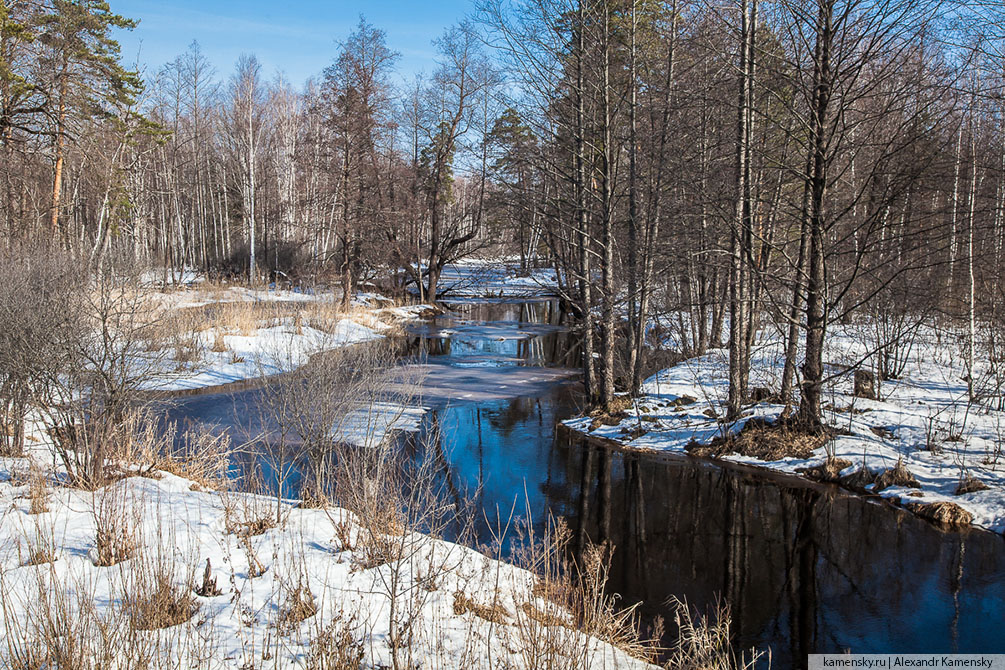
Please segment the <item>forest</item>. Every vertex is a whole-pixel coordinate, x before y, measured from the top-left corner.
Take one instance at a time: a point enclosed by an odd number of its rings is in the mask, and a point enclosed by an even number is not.
[[[232,64],[214,63],[197,41],[154,68],[128,62],[118,40],[140,22],[104,0],[0,0],[0,666],[23,668],[311,668],[754,668],[796,666],[811,652],[889,650],[893,640],[942,651],[1002,651],[1005,399],[1005,5],[951,0],[473,0],[466,17],[430,38],[436,67],[412,77],[384,30],[363,17],[316,57],[315,76],[294,82],[248,51]]]
[[[189,267],[251,281],[326,281],[348,294],[368,282],[417,287],[423,300],[437,301],[441,269],[451,261],[489,251],[519,256],[523,265],[556,267],[561,296],[584,332],[585,385],[597,406],[610,406],[616,389],[636,389],[647,370],[645,346],[654,314],[672,314],[687,355],[724,343],[730,350],[730,409],[735,414],[747,396],[750,351],[756,329],[769,322],[789,344],[781,397],[799,397],[799,418],[808,425],[819,425],[823,343],[829,325],[866,313],[885,322],[888,334],[875,345],[896,359],[898,342],[913,325],[933,317],[969,321],[969,356],[997,357],[998,337],[979,337],[978,325],[994,328],[1002,317],[1001,255],[1005,221],[1005,62],[998,7],[915,0],[861,0],[697,2],[482,0],[468,20],[435,38],[438,68],[406,88],[392,85],[397,55],[380,29],[361,20],[320,73],[302,86],[267,74],[253,54],[241,58],[230,75],[219,76],[195,44],[144,79],[123,62],[112,31],[135,25],[101,1],[4,2],[0,48],[3,234],[6,246],[57,245],[94,267],[123,254],[166,269]],[[797,360],[798,341],[805,342],[805,360]]]

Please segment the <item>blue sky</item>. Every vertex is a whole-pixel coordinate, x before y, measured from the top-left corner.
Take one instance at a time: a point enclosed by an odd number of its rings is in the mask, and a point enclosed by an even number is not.
[[[270,77],[279,70],[293,83],[302,84],[307,78],[320,72],[335,57],[338,41],[344,39],[357,23],[361,14],[372,24],[386,32],[388,45],[401,54],[398,69],[403,79],[409,80],[420,71],[430,73],[435,67],[432,40],[472,10],[471,0],[434,0],[430,2],[335,0],[283,1],[247,0],[243,2],[229,2],[222,0],[110,0],[113,11],[141,22],[134,31],[118,33],[124,63],[131,67],[138,60],[148,76],[186,49],[195,39],[215,66],[220,80],[229,76],[239,55],[253,52],[263,64],[263,73]]]

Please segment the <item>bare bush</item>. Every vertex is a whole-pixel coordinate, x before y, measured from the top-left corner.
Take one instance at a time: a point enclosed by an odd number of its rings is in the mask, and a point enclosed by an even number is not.
[[[92,493],[91,510],[95,526],[95,544],[92,556],[93,563],[97,566],[105,567],[115,565],[134,556],[139,546],[140,515],[142,502],[127,497],[123,488],[113,486]]]
[[[752,670],[764,656],[761,652],[751,651],[749,656],[735,651],[732,646],[731,619],[728,605],[719,603],[708,613],[704,616],[692,611],[686,601],[673,597],[671,603],[675,609],[675,620],[679,632],[678,639],[672,650],[666,667],[676,670]]]
[[[121,458],[123,451],[131,448],[133,435],[125,421],[137,403],[144,383],[163,371],[163,357],[148,351],[142,336],[150,318],[148,294],[140,286],[135,268],[120,267],[104,270],[90,277],[79,301],[79,317],[73,334],[60,343],[61,356],[46,369],[45,396],[39,399],[52,438],[55,455],[63,466],[71,484],[95,490],[109,481],[106,464]]]
[[[76,263],[59,250],[40,247],[15,247],[0,250],[0,264],[4,269],[4,281],[0,283],[0,455],[19,455],[24,447],[26,415],[34,404],[46,402],[57,376],[68,365],[72,342],[76,339],[80,326],[81,303],[80,274]]]
[[[359,626],[355,615],[346,616],[340,609],[326,626],[318,625],[311,637],[311,643],[306,655],[305,664],[306,670],[362,670],[365,653],[364,643],[358,632]]]
[[[149,563],[141,561],[139,566],[133,570],[134,578],[123,598],[123,608],[132,626],[139,630],[154,630],[179,625],[191,619],[199,607],[188,587],[175,584],[173,580],[173,573],[167,565],[159,562]]]

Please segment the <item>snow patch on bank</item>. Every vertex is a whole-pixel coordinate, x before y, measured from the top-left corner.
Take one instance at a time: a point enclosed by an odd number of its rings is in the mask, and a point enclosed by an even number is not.
[[[0,651],[0,664],[6,664],[12,651],[27,643],[43,651],[32,631],[41,620],[68,622],[85,650],[103,648],[95,623],[121,643],[109,665],[146,650],[153,654],[151,666],[225,668],[266,667],[300,668],[326,631],[342,627],[350,631],[342,646],[359,646],[365,667],[392,667],[392,639],[408,624],[408,668],[528,667],[526,631],[546,629],[527,619],[527,606],[566,621],[569,616],[533,593],[535,578],[529,572],[494,560],[465,547],[418,534],[371,535],[354,515],[342,509],[301,509],[291,502],[243,494],[201,491],[189,481],[163,472],[158,479],[133,477],[92,493],[60,486],[51,490],[45,513],[29,514],[28,486],[18,473],[29,468],[25,459],[0,460],[0,583],[3,589],[6,643]],[[130,621],[127,602],[140,596],[139,583],[160,572],[179,593],[189,593],[197,609],[189,619],[169,628],[129,632],[143,621]],[[583,662],[594,668],[651,668],[596,638],[553,627],[574,642]],[[136,545],[132,556],[105,568],[95,564],[98,524],[121,523]],[[318,611],[300,621],[283,621],[296,588],[307,588]],[[494,624],[457,605],[456,593],[483,607],[496,604],[506,616]],[[278,510],[280,522],[252,535],[234,531],[244,520],[275,519]],[[193,590],[201,585],[208,559],[219,594],[195,595]],[[28,565],[30,548],[44,544],[54,561]],[[390,548],[375,561],[373,546]],[[64,605],[72,615],[62,619]]]
[[[426,304],[395,306],[393,300],[375,293],[360,293],[352,300],[353,310],[333,318],[337,298],[330,292],[311,292],[281,290],[274,287],[252,288],[243,286],[215,285],[191,281],[183,288],[153,293],[154,302],[168,314],[177,310],[222,307],[235,304],[263,304],[278,307],[274,314],[284,314],[283,305],[303,306],[308,314],[304,324],[292,316],[264,319],[254,328],[239,332],[232,328],[218,327],[204,328],[193,334],[198,360],[181,361],[154,355],[159,374],[145,383],[144,389],[161,391],[193,390],[283,373],[306,364],[311,356],[323,351],[382,338],[398,324],[427,318],[436,309]],[[317,306],[326,312],[323,330],[311,326],[310,310]],[[207,325],[214,320],[206,316]]]
[[[170,391],[202,388],[288,372],[307,363],[310,357],[322,351],[381,338],[382,334],[373,329],[348,319],[339,320],[330,333],[305,326],[298,326],[291,317],[274,326],[261,328],[249,335],[231,334],[213,328],[199,333],[201,358],[193,364],[168,372],[144,384],[149,390]],[[212,351],[219,341],[225,345],[225,351]]]
[[[444,299],[489,298],[529,298],[555,296],[558,287],[556,274],[553,268],[543,268],[521,269],[518,261],[511,258],[502,259],[465,259],[444,267],[439,280],[438,291]]]
[[[830,334],[825,355],[827,375],[836,374],[824,393],[824,417],[826,424],[843,431],[808,459],[786,458],[775,461],[763,461],[735,454],[724,456],[726,460],[748,463],[791,474],[824,461],[828,452],[853,464],[841,472],[844,476],[864,467],[876,474],[901,463],[918,479],[921,489],[892,486],[877,493],[883,497],[918,503],[952,502],[973,513],[973,524],[998,532],[1005,532],[1005,412],[997,410],[997,396],[978,403],[969,402],[964,361],[957,352],[954,339],[932,329],[920,330],[901,378],[882,382],[880,401],[853,397],[853,371],[844,369],[863,359],[869,352],[860,328],[845,327]],[[591,427],[591,417],[571,419],[564,423],[575,430],[615,441],[630,449],[685,453],[689,443],[707,444],[717,437],[738,432],[752,418],[773,422],[781,416],[785,406],[764,401],[747,407],[739,421],[724,422],[728,388],[728,351],[718,349],[660,371],[644,382],[641,395],[616,425]],[[779,341],[762,340],[753,352],[749,388],[779,389],[784,362],[783,346]],[[990,488],[955,496],[956,490],[965,477],[975,477]],[[980,378],[987,379],[988,370],[980,370]]]

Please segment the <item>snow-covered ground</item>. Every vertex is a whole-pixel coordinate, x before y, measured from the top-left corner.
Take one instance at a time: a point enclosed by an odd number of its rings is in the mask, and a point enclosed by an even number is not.
[[[460,298],[530,298],[554,295],[557,288],[557,282],[554,270],[549,268],[541,268],[522,271],[517,260],[508,259],[466,259],[444,267],[439,281],[438,290],[445,299]]]
[[[419,319],[432,308],[427,305],[395,306],[387,299],[375,294],[361,294],[353,301],[354,307],[348,314],[339,314],[335,308],[336,298],[331,294],[318,294],[279,290],[273,288],[253,289],[241,286],[208,287],[197,283],[181,289],[154,293],[151,299],[166,313],[203,308],[247,307],[249,316],[244,317],[245,324],[240,328],[226,324],[215,325],[213,318],[196,316],[193,331],[186,342],[187,361],[170,357],[158,363],[161,373],[145,382],[145,387],[152,390],[169,391],[197,389],[282,373],[305,364],[311,356],[325,350],[382,338],[399,322]],[[321,319],[287,317],[278,310],[285,305],[328,310]],[[264,308],[264,314],[256,316],[253,311],[256,306]]]
[[[824,462],[829,454],[852,463],[840,472],[844,477],[866,467],[874,476],[901,463],[915,477],[920,488],[890,485],[876,493],[906,503],[952,502],[973,514],[973,524],[1001,533],[1005,530],[1005,412],[997,410],[997,398],[970,403],[964,362],[958,339],[932,329],[920,329],[900,378],[882,382],[880,401],[853,397],[852,371],[841,371],[867,357],[869,327],[846,326],[829,333],[825,358],[828,375],[837,375],[826,387],[824,399],[825,422],[841,432],[806,459],[790,458],[767,462],[733,453],[723,457],[793,474]],[[589,417],[568,420],[566,424],[577,430],[615,441],[630,449],[681,452],[691,443],[707,444],[717,437],[739,432],[752,417],[774,422],[783,413],[783,405],[763,401],[747,408],[738,422],[723,422],[728,385],[728,352],[716,349],[655,374],[643,384],[643,394],[616,425],[603,425]],[[766,339],[757,346],[752,359],[750,388],[763,387],[775,392],[779,389],[784,354],[778,338]],[[989,488],[957,494],[957,488],[973,477]],[[975,376],[985,387],[992,381],[989,364],[984,360]],[[875,483],[865,488],[875,492]]]
[[[615,647],[574,630],[569,615],[541,597],[533,574],[458,545],[402,531],[374,532],[341,508],[307,509],[273,498],[209,491],[170,473],[128,478],[93,492],[49,484],[41,505],[36,481],[34,505],[28,459],[0,460],[0,584],[3,620],[0,667],[69,667],[56,662],[56,653],[73,653],[85,660],[71,666],[106,669],[141,667],[230,668],[390,668],[395,662],[407,668],[650,668]],[[207,560],[216,589],[204,589]],[[563,661],[547,656],[562,648]]]
[[[246,335],[228,332],[224,329],[210,328],[198,334],[199,359],[175,365],[161,375],[149,379],[143,386],[151,390],[172,391],[210,387],[285,372],[305,364],[312,355],[333,348],[381,338],[382,333],[348,319],[340,320],[331,332],[294,324],[292,319],[284,319],[280,324],[259,328]]]

